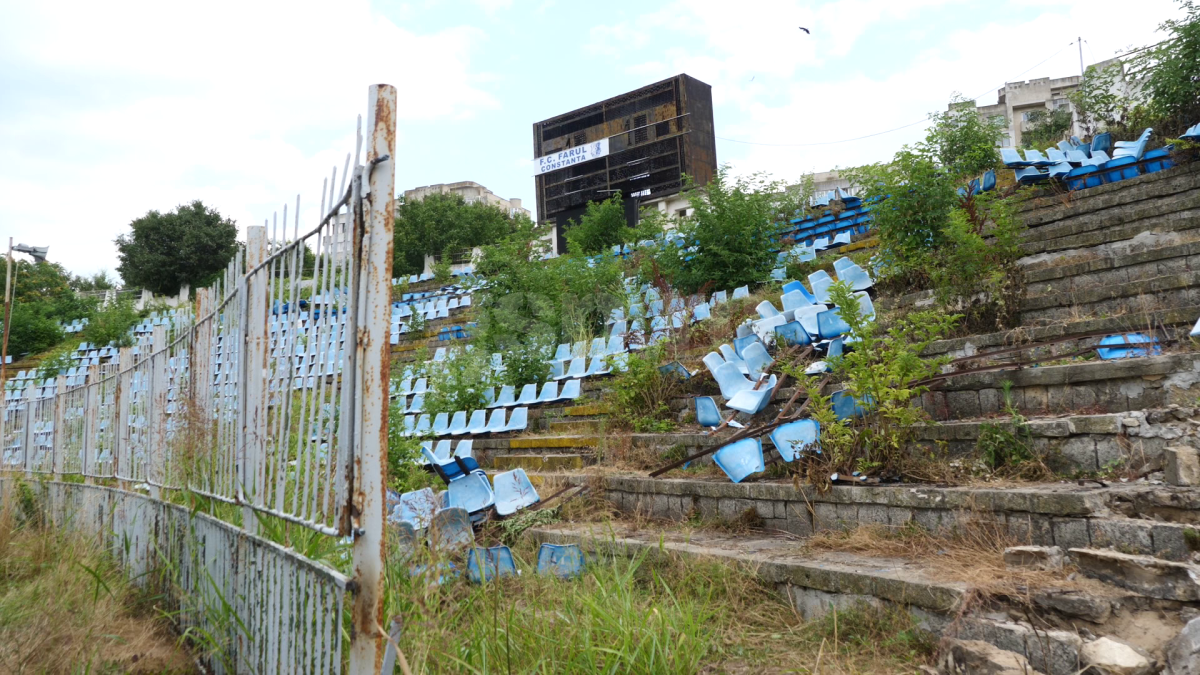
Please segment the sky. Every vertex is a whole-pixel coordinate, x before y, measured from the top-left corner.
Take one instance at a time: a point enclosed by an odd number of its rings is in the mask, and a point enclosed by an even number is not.
[[[1079,74],[1078,36],[1086,65],[1159,40],[1158,24],[1183,15],[1175,0],[1140,0],[1134,8],[1114,0],[971,2],[936,0],[843,0],[832,2],[725,0],[570,2],[566,0],[343,0],[337,3],[211,0],[201,3],[0,0],[0,233],[28,245],[50,246],[50,259],[81,275],[117,268],[114,239],[149,210],[167,211],[197,199],[244,226],[263,223],[300,195],[300,229],[315,227],[322,180],[352,151],[357,116],[366,112],[368,85],[387,82],[398,87],[397,190],[469,179],[534,208],[532,123],[684,72],[712,86],[718,158],[736,173],[766,172],[793,182],[805,173],[886,160],[900,147],[923,137],[926,117],[958,93],[988,105],[1004,82]]]

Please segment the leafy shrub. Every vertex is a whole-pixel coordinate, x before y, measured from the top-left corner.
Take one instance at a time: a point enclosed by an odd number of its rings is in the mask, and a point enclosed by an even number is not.
[[[453,356],[440,364],[431,364],[428,383],[429,391],[425,396],[424,410],[432,415],[443,412],[470,411],[486,407],[485,391],[495,386],[493,374],[489,361],[489,355],[481,349],[459,350],[452,352]]]
[[[631,228],[627,226],[624,203],[619,191],[601,203],[589,202],[579,222],[570,221],[565,232],[569,252],[573,255],[590,255],[610,250],[613,245],[618,245],[630,241],[636,236]]]
[[[1160,25],[1159,29],[1170,37],[1133,56],[1129,61],[1127,72],[1130,80],[1145,102],[1149,115],[1156,119],[1150,125],[1170,136],[1177,135],[1200,118],[1200,5],[1190,0],[1181,0],[1180,5],[1185,13],[1185,18],[1168,20]]]
[[[860,302],[847,285],[840,282],[831,287],[830,295],[850,329],[853,347],[842,356],[830,359],[834,377],[859,403],[866,412],[861,419],[836,420],[831,404],[831,397],[818,393],[815,382],[802,375],[800,367],[784,366],[799,382],[809,381],[810,413],[821,425],[821,446],[827,463],[821,470],[843,471],[884,469],[895,470],[903,463],[903,452],[916,424],[925,420],[924,411],[911,402],[927,389],[914,384],[937,373],[950,357],[926,359],[919,356],[929,344],[945,335],[960,317],[937,311],[913,313],[898,319],[884,332],[876,322],[866,320],[859,314]]]
[[[130,331],[140,319],[139,313],[134,309],[134,299],[129,296],[122,296],[99,311],[92,315],[82,333],[83,340],[102,346],[112,344],[119,347],[132,346],[132,338]]]
[[[627,427],[639,432],[665,432],[673,430],[674,426],[668,401],[683,394],[683,382],[676,376],[662,373],[658,368],[664,359],[665,350],[662,345],[655,345],[639,352],[632,352],[628,355],[625,370],[615,375],[605,396],[612,409],[612,419],[616,424]]]
[[[404,416],[396,401],[390,404],[388,436],[388,473],[386,483],[389,488],[399,493],[417,490],[435,485],[434,476],[429,472],[424,470],[419,464],[422,454],[420,448],[421,438],[402,436]]]
[[[11,311],[8,352],[13,355],[32,354],[44,351],[61,341],[63,336],[57,320],[48,316],[50,308],[43,304],[28,304],[14,303]]]
[[[533,383],[541,383],[549,379],[551,367],[547,360],[551,355],[548,346],[539,344],[535,341],[516,342],[508,351],[502,352],[505,369],[501,374],[501,383],[518,387]]]
[[[679,292],[689,294],[708,288],[728,289],[757,282],[768,277],[775,263],[774,242],[780,228],[775,218],[783,186],[762,174],[733,178],[727,165],[722,167],[707,185],[699,187],[687,177],[684,192],[694,213],[680,223],[679,229],[686,246],[662,246],[646,259],[642,277],[649,282],[653,275],[646,273],[650,265],[656,266]]]

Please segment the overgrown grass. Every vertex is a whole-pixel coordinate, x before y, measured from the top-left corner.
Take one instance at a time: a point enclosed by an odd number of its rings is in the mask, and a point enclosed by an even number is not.
[[[0,672],[12,673],[195,673],[193,662],[168,631],[165,620],[154,611],[154,601],[129,584],[124,575],[94,541],[53,528],[43,528],[28,509],[9,503],[0,505]]]
[[[565,581],[535,574],[536,549],[526,540],[513,548],[522,575],[481,585],[443,575],[439,586],[432,575],[409,574],[414,561],[391,561],[388,574],[388,616],[403,616],[404,630],[400,643],[413,672],[438,673],[785,673],[864,673],[911,672],[933,652],[933,640],[916,629],[908,615],[867,609],[839,613],[838,618],[805,623],[782,597],[756,580],[752,571],[719,562],[662,555],[587,559],[587,571],[580,579]],[[424,557],[415,563],[436,568],[435,561]]]

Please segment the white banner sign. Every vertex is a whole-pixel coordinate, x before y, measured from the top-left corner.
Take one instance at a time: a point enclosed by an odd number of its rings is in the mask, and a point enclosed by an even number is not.
[[[609,153],[608,138],[596,141],[580,146],[571,148],[535,159],[537,165],[535,176],[548,172],[564,168],[605,156]]]

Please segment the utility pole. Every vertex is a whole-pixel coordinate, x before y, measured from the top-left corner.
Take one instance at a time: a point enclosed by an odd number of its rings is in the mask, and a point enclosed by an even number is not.
[[[1082,37],[1078,37],[1077,40],[1081,73],[1081,77],[1083,77],[1085,73],[1084,68],[1082,50]]]

